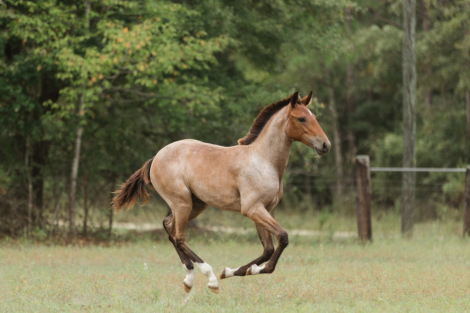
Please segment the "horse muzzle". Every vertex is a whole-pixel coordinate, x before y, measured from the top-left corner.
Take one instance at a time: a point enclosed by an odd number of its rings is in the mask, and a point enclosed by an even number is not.
[[[331,143],[327,140],[321,143],[320,147],[317,146],[319,145],[313,144],[314,148],[319,155],[324,155],[330,151],[331,147]]]

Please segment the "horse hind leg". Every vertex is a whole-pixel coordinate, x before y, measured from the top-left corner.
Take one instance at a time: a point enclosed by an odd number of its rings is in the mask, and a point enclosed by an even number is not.
[[[209,264],[205,262],[190,249],[185,239],[185,235],[184,231],[187,223],[191,214],[188,210],[183,210],[179,207],[172,210],[175,215],[175,240],[177,248],[184,252],[196,266],[198,266],[201,271],[209,280],[208,287],[211,292],[215,293],[219,293],[219,286],[217,278],[214,274],[212,268]],[[192,216],[196,216],[203,211],[195,211]],[[205,204],[204,207],[208,207]]]
[[[186,272],[186,276],[183,282],[184,290],[188,293],[190,292],[192,287],[194,284],[194,267],[192,262],[188,256],[182,251],[177,247],[175,240],[174,218],[172,214],[171,214],[165,218],[163,222],[163,226],[169,236],[168,238],[173,245],[182,262]]]
[[[179,255],[187,273],[184,283],[185,290],[189,292],[193,286],[194,280],[194,270],[193,263],[196,264],[204,275],[209,279],[208,287],[211,292],[218,293],[219,289],[217,277],[214,274],[210,265],[206,263],[190,249],[185,240],[185,233],[184,231],[189,220],[194,219],[208,207],[208,205],[192,195],[190,201],[181,201],[171,203],[170,207],[173,213],[163,222],[168,224],[165,228],[169,234],[170,241],[174,244],[176,250]]]
[[[198,198],[196,196],[192,195],[192,208],[188,221],[190,221],[194,219],[199,215],[205,210],[208,208],[208,205],[204,202]]]

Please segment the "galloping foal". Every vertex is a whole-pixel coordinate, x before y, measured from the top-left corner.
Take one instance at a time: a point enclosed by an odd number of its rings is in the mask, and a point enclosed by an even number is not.
[[[126,206],[131,208],[141,196],[146,204],[149,198],[145,186],[153,187],[168,204],[172,212],[162,223],[186,270],[184,288],[188,293],[194,284],[193,261],[209,279],[208,287],[212,292],[219,293],[218,281],[210,265],[206,263],[190,249],[185,239],[185,229],[188,221],[197,217],[210,205],[223,210],[238,212],[254,221],[260,239],[264,247],[264,251],[260,257],[245,265],[235,269],[225,268],[220,276],[220,280],[229,277],[272,273],[281,254],[288,244],[288,234],[276,221],[270,213],[279,201],[283,193],[282,180],[288,161],[291,144],[295,141],[299,141],[316,150],[319,155],[325,154],[330,150],[331,144],[314,116],[307,107],[311,103],[312,92],[302,100],[296,92],[289,97],[265,107],[255,120],[246,136],[238,141],[239,146],[223,147],[194,140],[183,140],[172,143],[160,150],[155,157],[149,160],[122,185],[113,201],[113,206],[117,211]],[[271,233],[278,239],[278,247],[274,249]]]

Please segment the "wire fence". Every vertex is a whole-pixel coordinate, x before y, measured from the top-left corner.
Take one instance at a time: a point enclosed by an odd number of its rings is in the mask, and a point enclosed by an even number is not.
[[[466,187],[466,175],[470,170],[466,168],[401,168],[379,167],[369,167],[370,185],[370,195],[371,209],[373,213],[394,210],[397,214],[401,214],[403,183],[402,173],[409,172],[416,172],[414,214],[416,222],[432,220],[461,219],[466,209],[466,194],[469,187]],[[335,179],[332,173],[328,176],[314,176],[307,173],[300,173],[290,178],[290,185],[300,196],[305,195],[310,196],[313,200],[312,206],[316,206],[316,210],[322,210],[330,205],[332,210],[347,211],[352,214],[356,213],[357,181],[357,173],[352,169],[345,173],[343,180]]]

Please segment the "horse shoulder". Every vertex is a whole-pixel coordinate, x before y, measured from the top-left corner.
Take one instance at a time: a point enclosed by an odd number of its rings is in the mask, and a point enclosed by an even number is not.
[[[267,206],[274,202],[278,202],[282,193],[282,183],[279,179],[279,175],[274,167],[270,164],[260,159],[255,160],[251,160],[251,163],[247,164],[240,173],[239,181],[239,185],[241,196],[245,198],[247,205],[253,205],[251,204],[260,202]]]

